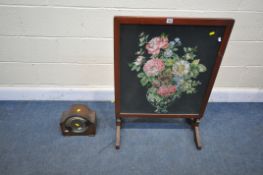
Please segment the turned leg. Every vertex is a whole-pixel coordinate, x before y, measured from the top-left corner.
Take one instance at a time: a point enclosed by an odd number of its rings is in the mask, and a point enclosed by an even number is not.
[[[197,149],[201,150],[202,148],[201,140],[200,135],[199,127],[200,119],[194,119],[193,122],[192,126],[193,126],[194,133],[194,137]]]
[[[116,123],[116,143],[115,148],[118,149],[120,148],[120,135],[121,123],[121,119],[119,118],[117,118]]]

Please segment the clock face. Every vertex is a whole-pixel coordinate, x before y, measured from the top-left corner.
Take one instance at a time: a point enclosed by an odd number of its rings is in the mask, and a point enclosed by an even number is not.
[[[74,133],[82,133],[86,131],[88,129],[89,125],[89,121],[81,117],[77,116],[73,116],[73,117],[68,118],[65,124],[65,127],[69,130]]]

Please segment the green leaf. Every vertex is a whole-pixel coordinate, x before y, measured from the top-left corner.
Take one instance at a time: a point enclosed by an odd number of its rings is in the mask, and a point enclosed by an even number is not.
[[[195,70],[194,73],[194,78],[195,78],[199,75],[199,71],[197,70]]]
[[[129,63],[128,66],[131,67],[133,66],[133,63]]]
[[[168,37],[168,35],[164,33],[161,33],[161,37]]]
[[[142,86],[146,86],[148,82],[147,78],[143,77],[140,81],[140,82]]]
[[[150,35],[146,35],[145,38],[146,42],[148,40],[149,36]]]
[[[178,51],[178,48],[174,47],[176,48],[173,48],[174,53],[175,52]]]
[[[193,61],[192,64],[196,65],[199,64],[200,59],[197,59]]]
[[[189,52],[187,53],[183,56],[186,60],[193,60],[195,56],[195,55]]]
[[[145,75],[146,74],[142,72],[138,74],[137,77],[140,78],[144,77]]]
[[[142,42],[140,43],[144,42],[145,38],[143,37],[142,36],[139,40],[139,42]]]
[[[141,42],[140,44],[139,42],[139,47],[141,47],[145,45],[145,42]]]
[[[173,59],[166,59],[165,61],[165,65],[168,66],[173,66],[173,65],[175,62],[175,60]]]
[[[137,66],[135,65],[133,65],[131,69],[132,71],[136,70]]]
[[[201,64],[200,63],[198,67],[200,72],[204,72],[208,69],[203,65]]]
[[[145,34],[146,33],[142,32],[139,34],[139,37],[143,37]]]
[[[179,59],[179,56],[176,54],[175,54],[171,57],[174,57],[172,58],[176,60],[175,61]]]

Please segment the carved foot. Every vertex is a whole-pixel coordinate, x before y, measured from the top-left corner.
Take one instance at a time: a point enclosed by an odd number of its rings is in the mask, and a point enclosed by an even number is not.
[[[202,148],[201,140],[200,135],[199,126],[200,120],[198,119],[194,119],[193,122],[194,136],[195,141],[197,149],[201,150]]]
[[[121,119],[117,119],[116,124],[116,142],[115,147],[116,149],[120,149],[120,135],[121,123]]]

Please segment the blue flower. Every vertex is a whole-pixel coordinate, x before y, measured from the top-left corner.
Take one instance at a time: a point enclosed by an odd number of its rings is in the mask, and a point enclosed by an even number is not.
[[[183,84],[184,80],[183,78],[178,76],[174,76],[173,80],[174,80],[176,87],[176,88],[180,88],[178,87],[181,86]]]
[[[174,40],[176,46],[181,46],[182,44],[181,40],[179,39],[181,38],[176,37]]]
[[[169,44],[170,47],[174,47],[175,45],[175,41],[170,41]]]
[[[171,49],[167,49],[164,53],[164,56],[168,58],[172,56],[173,55],[173,51]]]

